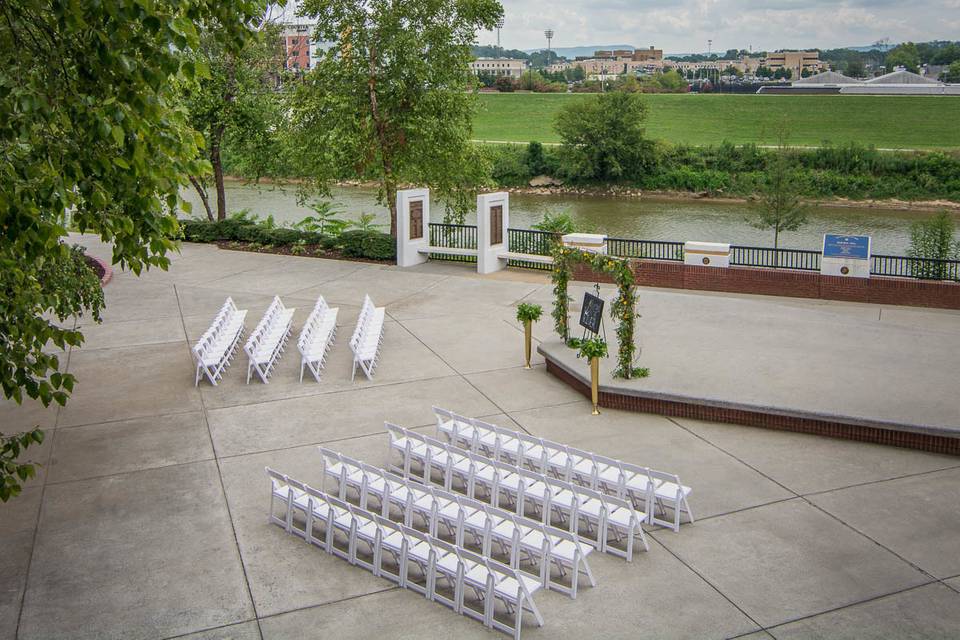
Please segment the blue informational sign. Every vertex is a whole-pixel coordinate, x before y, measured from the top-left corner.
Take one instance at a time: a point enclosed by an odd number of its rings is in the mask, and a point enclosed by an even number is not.
[[[870,257],[870,236],[852,236],[832,234],[825,234],[824,238],[822,254],[824,258],[838,258],[868,260]]]

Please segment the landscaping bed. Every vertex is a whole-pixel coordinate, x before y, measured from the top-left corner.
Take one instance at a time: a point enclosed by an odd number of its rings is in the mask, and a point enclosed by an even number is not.
[[[197,220],[189,219],[180,221],[181,237],[184,241],[215,244],[225,249],[296,256],[363,261],[375,263],[393,263],[396,257],[396,241],[392,236],[372,229],[357,229],[343,230],[333,227],[334,231],[328,232],[279,227],[269,222],[263,222],[240,217],[217,221]]]

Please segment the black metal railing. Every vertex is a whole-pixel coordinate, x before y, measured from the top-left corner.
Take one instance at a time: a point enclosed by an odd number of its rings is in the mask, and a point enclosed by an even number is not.
[[[559,235],[554,233],[529,229],[519,229],[509,228],[508,233],[508,250],[512,253],[521,253],[546,256],[551,254],[553,243],[559,241]],[[520,260],[509,260],[507,265],[533,269],[548,270],[552,268],[550,264]]]
[[[683,261],[683,242],[655,241],[619,238],[607,238],[608,254],[620,257],[641,258],[662,260]]]
[[[477,249],[477,227],[473,225],[465,225],[441,223],[429,223],[429,246],[459,249]],[[429,254],[430,259],[466,262],[476,262],[476,256],[444,254]]]
[[[871,274],[876,275],[936,280],[945,280],[960,281],[960,260],[945,260],[882,255],[872,255],[871,260]]]
[[[871,258],[871,275],[936,280],[960,281],[960,261],[917,258],[903,256],[875,255]],[[821,252],[812,250],[743,246],[732,245],[731,250],[731,265],[811,271],[819,271],[821,263]],[[656,241],[623,238],[607,238],[609,255],[622,257],[677,261],[683,261],[683,242]],[[477,249],[477,229],[475,225],[431,223],[429,227],[430,246],[462,249]],[[509,228],[506,243],[510,252],[550,256],[552,243],[558,239],[556,234],[538,230]],[[508,265],[547,271],[551,268],[549,264],[511,259]],[[430,258],[474,263],[477,257],[440,254],[431,254]]]
[[[775,249],[765,247],[731,246],[730,264],[740,266],[767,267],[815,271],[820,269],[821,252],[809,250],[782,248]]]

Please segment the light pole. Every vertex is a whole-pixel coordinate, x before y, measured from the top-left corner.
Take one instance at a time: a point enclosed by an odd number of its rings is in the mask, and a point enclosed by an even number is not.
[[[548,46],[547,53],[546,66],[549,66],[550,62],[551,54],[551,42],[554,35],[554,31],[552,29],[548,29],[544,31],[545,38],[546,36]]]
[[[500,31],[504,25],[504,21],[503,18],[499,18],[495,24],[497,35],[497,54],[498,58],[502,57],[502,53],[500,37]]]

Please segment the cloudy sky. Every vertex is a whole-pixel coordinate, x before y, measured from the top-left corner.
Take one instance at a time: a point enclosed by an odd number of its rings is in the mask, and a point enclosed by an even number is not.
[[[706,51],[708,38],[713,40],[712,50],[721,52],[731,48],[773,50],[782,48],[860,46],[888,38],[893,42],[960,38],[960,0],[786,0],[622,0],[502,0],[505,10],[505,23],[501,33],[501,45],[507,48],[527,49],[545,46],[543,30],[551,27],[555,32],[553,47],[609,44],[628,44],[640,47],[653,45],[670,53]],[[480,33],[480,43],[496,43],[495,33]]]

